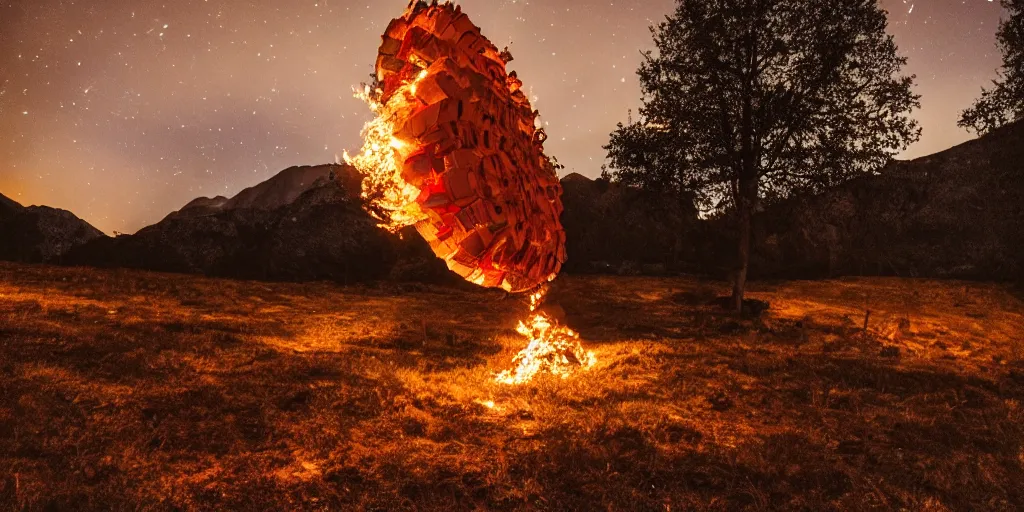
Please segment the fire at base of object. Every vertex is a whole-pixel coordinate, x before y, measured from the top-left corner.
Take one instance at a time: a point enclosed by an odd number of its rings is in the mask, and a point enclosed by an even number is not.
[[[529,324],[520,321],[516,331],[530,340],[528,346],[517,354],[513,361],[515,369],[502,371],[495,379],[497,382],[511,385],[528,383],[537,374],[543,372],[566,378],[579,369],[588,369],[596,363],[596,356],[583,348],[577,333],[567,327],[556,324],[547,315],[537,314],[531,319]]]
[[[544,152],[546,136],[516,74],[507,70],[510,55],[497,49],[456,5],[413,1],[403,16],[389,23],[378,52],[375,86],[365,86],[356,96],[366,101],[377,116],[363,130],[364,146],[359,155],[345,159],[365,174],[363,196],[382,227],[394,232],[412,225],[450,269],[472,283],[516,293],[534,289],[554,279],[566,259],[565,233],[560,221],[562,188],[554,165]],[[523,384],[542,371],[565,377],[577,368],[593,366],[594,355],[583,350],[577,334],[536,310],[544,294],[543,289],[530,296],[530,320],[519,324],[518,331],[529,339],[528,347],[515,358],[515,369],[498,375],[499,382]]]
[[[560,325],[546,313],[537,312],[547,293],[547,287],[543,286],[529,296],[530,313],[534,313],[528,323],[520,321],[516,331],[529,340],[528,346],[517,354],[513,361],[514,369],[504,371],[497,375],[495,380],[500,383],[512,385],[528,383],[539,373],[544,372],[564,378],[581,369],[588,369],[596,363],[596,356],[583,348],[577,333],[567,327]]]

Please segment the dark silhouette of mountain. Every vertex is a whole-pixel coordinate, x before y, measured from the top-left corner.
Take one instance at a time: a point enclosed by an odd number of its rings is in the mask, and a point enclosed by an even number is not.
[[[0,194],[0,214],[12,212],[22,208],[20,204]]]
[[[191,201],[179,210],[171,213],[168,217],[185,215],[186,216],[201,216],[215,213],[223,210],[224,206],[230,199],[222,196],[218,196],[214,198],[199,197]]]
[[[255,186],[245,189],[232,198],[220,196],[213,198],[200,197],[190,202],[177,212],[173,212],[168,216],[201,216],[224,211],[244,209],[273,210],[293,203],[304,193],[318,185],[320,180],[329,179],[333,173],[342,167],[338,165],[321,165],[317,166],[297,166],[286,169],[269,179]],[[355,182],[349,184],[354,190],[358,190],[359,184]]]
[[[896,161],[877,175],[861,177],[819,195],[797,197],[770,205],[755,217],[756,241],[751,270],[754,277],[816,278],[844,275],[889,275],[986,279],[1024,279],[1024,123],[1017,123],[937,154],[910,161]],[[364,210],[358,172],[345,164],[291,168],[233,197],[200,198],[133,235],[108,239],[67,213],[45,208],[50,220],[32,241],[4,244],[6,248],[46,246],[28,258],[21,253],[1,257],[37,261],[50,259],[73,247],[62,259],[65,263],[127,267],[222,276],[280,280],[332,279],[344,282],[384,278],[433,281],[451,279],[451,275],[412,229],[402,239],[382,231]],[[572,173],[562,179],[569,260],[564,268],[569,272],[649,273],[684,272],[727,277],[734,260],[733,226],[728,216],[702,221],[688,202]],[[0,225],[7,226],[26,209],[4,197],[0,201]],[[15,240],[6,229],[4,240]]]
[[[71,252],[65,259],[66,263],[110,267],[123,267],[230,277],[276,280],[311,280],[326,279],[349,282],[389,278],[405,280],[444,280],[448,274],[444,264],[433,257],[428,245],[416,236],[396,237],[377,227],[375,222],[364,210],[360,195],[362,178],[354,168],[346,165],[326,165],[311,167],[293,167],[256,186],[247,189],[232,198],[198,198],[153,226],[146,227],[135,234],[95,241]]]
[[[863,176],[819,195],[801,196],[770,205],[755,217],[755,248],[751,263],[752,277],[816,278],[846,275],[888,275],[1024,281],[1024,122],[1014,124],[939,153],[909,161],[895,161],[876,175]],[[729,217],[700,221],[692,209],[672,204],[673,200],[572,173],[562,180],[569,259],[565,268],[571,272],[658,273],[665,269],[727,278],[735,260],[734,225]]]
[[[697,225],[697,215],[691,204],[683,204],[667,197],[638,190],[603,179],[592,180],[576,172],[562,178],[564,211],[562,221],[566,231],[568,260],[565,265],[566,271],[581,273],[597,272],[662,274],[669,270],[693,270],[692,263],[695,259],[691,245],[687,243]]]
[[[34,206],[26,207],[0,194],[0,260],[36,263],[58,259],[68,250],[92,240],[105,237],[103,233],[68,211],[44,206]]]
[[[1024,123],[1016,123],[939,153],[909,161],[895,161],[878,175],[862,177],[820,195],[791,200],[769,208],[759,221],[761,238],[754,268],[761,276],[796,277],[817,277],[841,275],[888,275],[985,279],[1024,279]]]
[[[352,194],[359,194],[361,180],[348,166],[330,165],[312,166],[291,167],[281,172],[259,185],[245,189],[225,203],[224,209],[254,208],[270,210],[291,204],[300,196],[315,186],[320,180],[327,179],[333,174],[343,170],[342,177],[352,179],[346,183]]]

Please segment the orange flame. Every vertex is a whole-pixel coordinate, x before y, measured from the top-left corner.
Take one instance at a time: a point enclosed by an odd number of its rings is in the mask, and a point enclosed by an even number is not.
[[[520,321],[516,331],[529,340],[528,346],[517,354],[513,361],[514,369],[501,372],[495,378],[496,382],[512,385],[523,384],[532,380],[538,373],[546,372],[566,379],[578,369],[588,369],[596,363],[596,357],[593,352],[587,351],[583,348],[577,333],[567,327],[560,325],[546,313],[535,313],[527,322]],[[547,289],[542,289],[530,295],[530,311],[534,314],[543,301]]]
[[[364,145],[360,154],[352,158],[345,152],[345,161],[365,174],[362,196],[375,208],[371,209],[382,228],[395,232],[406,226],[413,225],[427,218],[416,200],[422,191],[404,180],[398,163],[409,144],[395,137],[395,119],[411,113],[421,105],[415,96],[417,84],[428,75],[425,69],[413,81],[403,84],[386,104],[379,101],[380,91],[372,91],[368,85],[356,93],[356,97],[366,101],[377,116],[363,128]],[[531,315],[528,320],[519,322],[517,332],[529,340],[528,346],[513,359],[514,369],[503,371],[495,377],[497,382],[511,385],[529,383],[539,372],[546,372],[566,378],[579,368],[588,369],[597,361],[594,354],[583,349],[576,332],[559,324],[548,315],[543,312]],[[543,301],[547,290],[542,288],[529,295],[530,312],[535,313]],[[481,277],[475,284],[483,285]]]
[[[362,197],[370,202],[372,214],[380,221],[379,226],[393,233],[427,218],[416,201],[421,192],[418,188],[406,182],[402,175],[399,163],[404,157],[403,151],[411,147],[408,143],[395,137],[395,119],[410,115],[421,105],[415,96],[417,84],[427,76],[427,71],[423,69],[413,81],[403,84],[385,104],[380,99],[382,91],[370,89],[370,85],[355,91],[355,97],[365,101],[377,116],[366,124],[361,134],[365,142],[359,155],[351,157],[346,150],[344,157],[345,161],[359,170],[364,176]]]

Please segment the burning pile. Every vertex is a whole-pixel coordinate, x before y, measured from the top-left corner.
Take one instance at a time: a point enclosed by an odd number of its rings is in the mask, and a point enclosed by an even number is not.
[[[392,21],[385,32],[376,64],[376,82],[356,94],[368,102],[377,117],[363,129],[365,144],[359,156],[345,159],[366,175],[362,190],[381,226],[394,232],[412,225],[450,269],[474,284],[517,292],[533,290],[554,279],[566,259],[565,234],[560,221],[562,191],[554,165],[544,153],[543,144],[546,137],[515,73],[508,74],[505,66],[512,58],[507,51],[500,52],[456,5],[414,2],[403,16]],[[517,370],[500,375],[500,382],[523,383],[542,368],[564,376],[575,366],[589,366],[594,355],[583,353],[575,333],[538,314],[528,323],[521,323],[519,332],[530,338],[530,346],[516,358]],[[535,294],[530,309],[534,312],[543,294]]]
[[[513,361],[515,366],[514,370],[505,370],[496,377],[496,381],[507,384],[522,384],[530,381],[538,373],[542,371],[565,378],[578,368],[589,368],[596,362],[596,358],[592,352],[585,351],[579,340],[579,335],[570,329],[556,323],[545,313],[536,313],[546,294],[546,289],[542,289],[530,295],[530,312],[535,313],[528,323],[521,321],[516,331],[529,339],[529,345],[517,354]]]

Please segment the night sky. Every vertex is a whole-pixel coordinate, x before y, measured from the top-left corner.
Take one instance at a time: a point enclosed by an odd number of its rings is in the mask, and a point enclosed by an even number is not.
[[[369,77],[384,27],[404,10],[407,0],[361,2],[338,0],[101,0],[0,0],[0,192],[24,204],[44,204],[71,210],[104,231],[134,232],[199,196],[232,195],[292,165],[329,163],[360,147],[359,130],[369,116],[365,105],[352,97],[351,89]],[[639,105],[639,86],[635,74],[642,50],[652,45],[647,27],[672,11],[674,0],[463,0],[463,8],[498,47],[509,46],[516,59],[509,67],[518,71],[546,124],[550,138],[546,149],[571,171],[596,177],[604,160],[607,135]],[[1000,61],[994,38],[1001,10],[997,2],[986,0],[880,0],[891,15],[890,30],[910,60],[907,71],[918,75],[923,139],[903,156],[915,157],[941,150],[971,137],[955,125],[958,115],[994,76]]]

